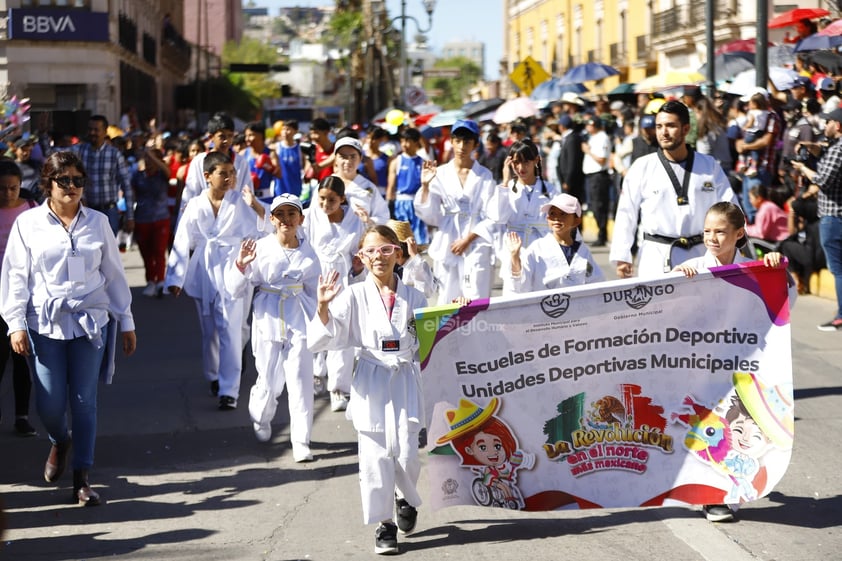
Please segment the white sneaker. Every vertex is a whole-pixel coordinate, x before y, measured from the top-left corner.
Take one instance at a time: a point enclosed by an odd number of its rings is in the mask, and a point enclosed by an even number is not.
[[[304,444],[292,444],[293,452],[293,458],[296,463],[309,462],[313,460],[313,456],[310,449],[308,445]]]
[[[348,403],[348,399],[345,395],[341,390],[335,390],[331,392],[331,411],[337,412],[346,411]]]
[[[157,294],[157,287],[155,282],[149,282],[144,290],[143,289],[142,295],[148,297],[155,297]]]
[[[262,442],[266,442],[271,439],[272,433],[272,429],[271,424],[268,423],[264,425],[255,422],[253,425],[254,432],[256,437],[258,441]]]

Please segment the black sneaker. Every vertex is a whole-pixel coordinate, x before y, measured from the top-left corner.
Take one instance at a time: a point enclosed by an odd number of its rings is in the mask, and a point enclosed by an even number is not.
[[[703,508],[704,513],[707,520],[713,522],[730,522],[734,521],[734,515],[732,510],[726,505],[704,505]]]
[[[224,395],[219,398],[219,410],[232,410],[236,409],[237,405],[237,399],[233,397]]]
[[[413,507],[404,499],[396,499],[396,511],[397,525],[402,534],[408,534],[412,532],[416,526],[417,516],[417,509]]]
[[[398,553],[397,531],[397,526],[392,523],[380,523],[375,532],[375,553],[380,554],[394,554]]]
[[[14,426],[16,433],[20,436],[27,437],[36,436],[37,432],[33,426],[30,423],[26,417],[18,417],[15,421]]]
[[[214,380],[210,382],[210,392],[212,396],[217,397],[219,394],[220,389],[219,382],[218,380]]]
[[[822,331],[832,332],[835,331],[842,331],[842,318],[836,318],[828,322],[817,326],[818,329]]]

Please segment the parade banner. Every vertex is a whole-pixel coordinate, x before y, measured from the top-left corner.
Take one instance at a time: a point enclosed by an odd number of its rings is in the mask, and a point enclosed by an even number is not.
[[[766,496],[784,475],[791,455],[794,424],[788,292],[785,270],[753,263],[716,268],[689,279],[679,273],[652,280],[632,279],[474,302],[464,307],[448,306],[416,310],[428,430],[426,465],[432,507],[475,505],[532,511],[578,508],[652,506],[670,504],[736,504]]]

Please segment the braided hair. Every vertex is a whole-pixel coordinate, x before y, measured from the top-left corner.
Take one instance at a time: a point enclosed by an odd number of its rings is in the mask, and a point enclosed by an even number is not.
[[[539,179],[541,183],[541,192],[546,195],[549,195],[549,191],[543,178],[543,172],[539,150],[532,140],[528,139],[524,139],[514,142],[509,149],[509,155],[513,161],[529,161],[536,160],[536,179]],[[517,193],[517,176],[513,176],[511,188],[512,192]]]

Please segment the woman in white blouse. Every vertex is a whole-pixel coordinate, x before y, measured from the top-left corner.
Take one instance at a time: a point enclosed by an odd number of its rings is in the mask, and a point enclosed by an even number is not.
[[[122,349],[126,355],[132,355],[136,345],[129,287],[125,277],[116,241],[105,215],[81,205],[87,178],[82,163],[73,152],[55,152],[43,165],[41,187],[46,198],[43,204],[20,215],[12,227],[3,263],[4,274],[0,280],[0,313],[8,325],[12,350],[27,357],[33,374],[37,409],[52,444],[43,475],[48,482],[58,482],[72,448],[73,497],[81,506],[100,505],[100,496],[88,485],[88,471],[93,462],[96,433],[97,385],[102,372],[106,372],[106,346],[117,342],[108,337],[109,313],[121,332]],[[67,424],[68,401],[70,408],[74,443],[72,447]]]

